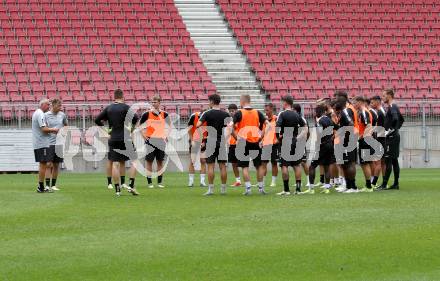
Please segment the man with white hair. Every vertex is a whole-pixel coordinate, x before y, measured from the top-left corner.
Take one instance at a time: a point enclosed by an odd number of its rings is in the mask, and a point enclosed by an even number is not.
[[[53,192],[50,190],[45,190],[44,182],[47,165],[47,162],[49,162],[49,134],[57,134],[59,130],[58,128],[48,128],[46,121],[45,112],[49,111],[50,101],[45,98],[40,101],[38,109],[33,113],[32,118],[32,125],[33,145],[34,151],[35,161],[39,163],[39,168],[38,183],[37,192],[40,193],[49,192]]]

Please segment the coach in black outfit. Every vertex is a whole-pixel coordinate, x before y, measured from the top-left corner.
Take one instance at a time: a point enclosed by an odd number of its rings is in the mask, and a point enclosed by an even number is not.
[[[96,125],[100,126],[104,125],[104,121],[108,122],[110,133],[110,138],[108,142],[109,148],[107,168],[107,178],[109,187],[111,186],[113,162],[119,162],[120,184],[116,181],[115,186],[116,195],[120,195],[121,189],[120,185],[125,185],[125,161],[127,161],[131,158],[134,159],[138,158],[133,153],[133,148],[130,154],[126,148],[126,143],[131,144],[131,132],[130,127],[134,127],[138,120],[138,116],[134,113],[131,113],[127,119],[126,118],[127,114],[129,114],[130,107],[124,103],[123,94],[122,90],[118,89],[114,91],[114,102],[106,107],[96,118],[95,121]],[[115,150],[126,151],[127,155],[121,154]],[[132,192],[133,196],[137,194]]]
[[[400,136],[399,131],[404,121],[403,116],[402,116],[398,107],[394,102],[394,92],[391,88],[383,92],[383,99],[384,103],[388,105],[386,112],[384,123],[385,133],[386,138],[385,143],[385,163],[386,167],[382,185],[377,190],[393,189],[398,190],[399,188],[399,183],[400,169],[398,160],[399,156],[400,148]],[[387,188],[388,181],[390,177],[392,170],[394,173],[394,181],[393,185]]]

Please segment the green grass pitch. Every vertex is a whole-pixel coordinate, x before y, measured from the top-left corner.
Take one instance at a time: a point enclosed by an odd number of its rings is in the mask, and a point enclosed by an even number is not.
[[[262,196],[255,193],[249,197],[241,196],[242,189],[229,188],[227,196],[216,195],[208,198],[202,196],[204,190],[198,187],[186,188],[187,173],[169,173],[165,175],[166,189],[147,189],[145,179],[139,177],[136,184],[142,196],[132,197],[126,193],[118,199],[106,187],[105,175],[99,174],[61,174],[58,186],[63,190],[53,194],[36,194],[35,175],[1,175],[0,202],[0,280],[268,280],[440,280],[440,171],[432,169],[402,169],[401,190],[358,194],[303,195],[284,198],[277,197],[274,193],[281,190],[281,179],[277,188],[268,189],[270,195]],[[364,182],[359,171],[357,184]]]

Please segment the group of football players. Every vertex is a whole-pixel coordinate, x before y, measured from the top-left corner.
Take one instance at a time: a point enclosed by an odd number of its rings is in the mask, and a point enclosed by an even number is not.
[[[322,187],[322,193],[329,193],[332,188],[341,193],[352,193],[399,189],[399,161],[400,139],[399,130],[404,120],[398,107],[394,102],[394,90],[384,90],[381,96],[375,96],[371,98],[356,96],[350,99],[346,91],[336,91],[333,98],[319,99],[315,105],[311,125],[304,116],[300,105],[295,103],[291,96],[281,97],[281,110],[276,116],[274,103],[265,104],[264,113],[252,107],[250,95],[241,95],[240,106],[233,104],[228,105],[227,112],[221,109],[219,96],[215,94],[209,97],[209,107],[206,111],[193,113],[188,123],[191,156],[188,187],[194,186],[195,164],[200,162],[200,186],[206,186],[205,173],[208,172],[208,189],[205,195],[214,195],[215,162],[219,166],[221,177],[220,193],[225,195],[227,180],[227,163],[231,164],[234,175],[234,181],[230,187],[241,187],[244,180],[244,195],[250,195],[252,187],[249,174],[249,165],[251,161],[256,169],[257,186],[259,193],[266,194],[264,177],[268,174],[267,165],[271,163],[272,177],[270,187],[277,187],[278,167],[280,165],[284,189],[277,195],[291,195],[289,167],[293,169],[295,180],[295,194],[314,194],[316,186]],[[356,166],[358,162],[365,178],[365,185],[359,189],[356,183]],[[302,190],[302,172],[306,175],[306,190]],[[388,180],[394,171],[394,184],[388,187]],[[319,183],[315,184],[315,177],[317,168],[320,174]],[[379,186],[378,181],[381,174],[383,179]]]
[[[200,165],[200,186],[209,188],[204,195],[214,195],[215,163],[219,166],[221,181],[220,193],[225,195],[227,188],[227,164],[231,164],[234,175],[233,187],[240,187],[244,183],[244,195],[250,195],[252,188],[249,167],[251,161],[256,169],[256,185],[260,194],[267,194],[265,188],[265,178],[268,173],[267,165],[271,163],[271,187],[276,187],[279,166],[282,174],[283,190],[277,195],[290,195],[290,166],[295,178],[294,194],[314,194],[316,186],[322,187],[322,193],[329,193],[332,188],[342,193],[370,192],[377,190],[399,189],[399,163],[400,137],[399,130],[404,121],[398,107],[394,102],[394,90],[384,90],[383,95],[370,98],[356,96],[350,99],[346,91],[336,91],[332,98],[320,99],[315,103],[312,121],[306,119],[301,106],[290,96],[281,97],[281,111],[275,115],[276,107],[273,103],[266,104],[263,112],[252,107],[250,95],[241,95],[239,106],[232,104],[228,105],[226,110],[222,109],[220,95],[214,94],[209,96],[209,108],[202,112],[193,112],[188,123],[188,131],[190,147],[189,179],[188,186],[194,187],[195,167]],[[118,89],[114,92],[115,100],[96,117],[95,123],[99,126],[109,123],[109,148],[107,170],[108,189],[114,189],[119,196],[123,187],[134,195],[138,195],[135,185],[136,168],[140,161],[136,152],[132,141],[133,128],[139,128],[144,138],[147,149],[145,158],[148,187],[153,188],[153,162],[156,161],[158,187],[163,188],[164,161],[166,157],[167,138],[170,131],[171,122],[167,112],[161,109],[161,99],[159,95],[153,98],[151,108],[139,118],[124,101],[122,91]],[[56,153],[47,153],[48,145],[38,145],[45,136],[53,136],[54,140],[59,129],[66,123],[57,101],[54,107],[59,117],[44,116],[43,112],[48,110],[49,101],[45,100],[40,103],[41,109],[37,110],[33,118],[34,142],[36,161],[40,163],[40,168],[38,192],[45,192],[44,181],[47,162],[57,162],[57,168],[51,180],[55,186],[58,163],[62,162],[62,158],[53,161],[45,157]],[[356,166],[358,162],[365,177],[365,186],[359,189],[356,183]],[[133,164],[129,172],[129,185],[125,183],[125,164],[129,159]],[[307,177],[306,189],[302,191],[302,177],[303,171]],[[61,125],[46,124],[47,117],[57,120]],[[388,180],[394,171],[394,183],[388,187]],[[315,184],[316,169],[320,174],[319,182]],[[382,184],[377,184],[382,173]],[[204,182],[206,173],[208,182]]]

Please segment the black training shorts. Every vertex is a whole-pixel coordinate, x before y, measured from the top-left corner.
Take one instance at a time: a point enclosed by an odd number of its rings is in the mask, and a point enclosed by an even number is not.
[[[358,142],[358,151],[359,161],[361,165],[365,165],[370,163],[373,161],[365,159],[367,154],[373,155],[372,154],[374,153],[374,149],[369,145],[366,142],[364,138],[360,138]]]
[[[279,160],[280,156],[280,147],[278,143],[270,145],[264,146],[263,145],[261,156],[261,161],[264,163],[268,163],[269,161],[273,164],[277,164]]]
[[[42,148],[34,149],[34,152],[35,162],[43,163],[50,162],[49,159],[49,155],[48,151],[49,149],[47,146],[46,148]]]
[[[124,141],[120,141],[110,140],[108,142],[109,147],[108,160],[115,162],[124,162],[130,160],[130,155],[132,159],[136,158],[136,154],[135,156],[134,153],[128,153],[126,146]],[[124,154],[122,154],[115,150],[119,150],[124,151]]]
[[[164,139],[158,138],[150,138],[145,141],[146,149],[147,153],[145,157],[145,160],[149,162],[153,162],[154,160],[159,161],[164,161],[166,156],[165,152],[166,146],[166,142]]]
[[[238,166],[243,168],[245,167],[249,167],[250,160],[251,162],[252,160],[254,167],[259,167],[261,164],[261,151],[260,144],[257,142],[254,143],[246,141],[245,146],[244,156],[243,158],[243,153],[238,153],[237,149],[238,150],[242,144],[237,144],[236,150],[235,154],[238,160]],[[252,151],[256,151],[257,152],[252,152],[252,155],[250,155],[251,150]],[[238,141],[241,142],[245,142],[242,140]]]
[[[48,148],[48,152],[49,156],[48,155],[49,162],[58,163],[62,163],[63,161],[63,157],[60,156],[63,156],[63,146],[61,145],[55,146],[57,145],[52,145]]]
[[[294,160],[292,160],[290,159],[297,156],[295,156],[296,152],[296,142],[292,142],[290,148],[290,149],[287,153],[289,154],[284,157],[283,156],[283,143],[280,144],[280,158],[279,163],[280,161],[280,166],[289,166],[293,167],[301,164],[303,160],[304,156],[304,154],[301,154],[299,158]]]
[[[386,143],[386,138],[384,137],[379,137],[376,139],[381,145],[380,149],[382,156],[381,158],[383,159],[385,155]]]
[[[227,147],[224,145],[222,145],[221,141],[216,141],[215,147],[213,151],[212,152],[208,149],[205,148],[205,151],[204,151],[206,159],[206,163],[211,164],[216,162],[217,160],[217,163],[226,163],[228,155],[227,151]]]
[[[235,153],[236,151],[236,145],[230,145],[228,151],[228,162],[231,163],[235,164],[238,163],[238,160]]]

